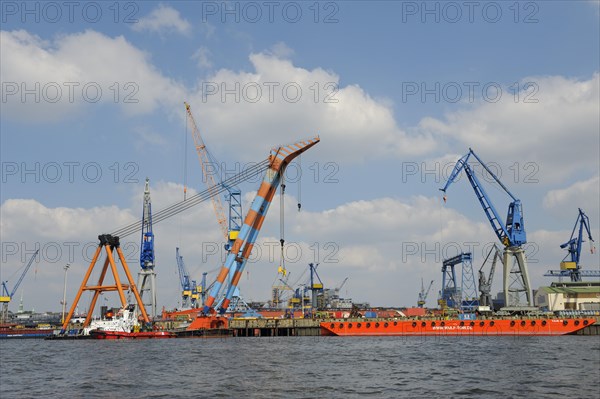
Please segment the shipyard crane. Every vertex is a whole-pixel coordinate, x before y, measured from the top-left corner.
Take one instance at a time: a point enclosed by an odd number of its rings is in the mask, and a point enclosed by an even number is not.
[[[271,303],[274,308],[279,308],[280,303],[282,303],[285,299],[282,294],[286,289],[287,291],[289,286],[288,282],[291,276],[290,272],[285,271],[285,273],[281,273],[284,279],[278,279],[276,280],[281,281],[285,284],[281,285],[275,285],[275,281],[273,282],[272,287]]]
[[[197,301],[199,297],[197,284],[195,280],[191,280],[184,263],[182,254],[181,256],[178,247],[176,249],[176,260],[178,267],[182,292],[182,309],[193,308],[198,308],[198,301]]]
[[[226,241],[225,250],[229,249],[237,237],[241,228],[242,217],[241,198],[241,191],[224,183],[218,175],[215,179],[215,173],[219,164],[208,150],[201,135],[191,111],[190,105],[184,101],[188,120],[191,126],[191,132],[202,170],[204,179],[208,190],[214,190],[220,186],[226,188],[226,193],[225,198],[229,205],[228,216],[225,215],[224,207],[221,197],[217,195],[212,196],[212,202],[219,226]],[[186,186],[183,190],[187,190]]]
[[[206,295],[207,290],[211,288],[212,288],[212,286],[207,288],[206,283],[206,277],[208,273],[203,271],[202,276],[201,284],[200,288],[201,304],[202,308],[203,307],[205,303]]]
[[[321,279],[317,272],[318,262],[317,264],[309,263],[310,273],[310,287],[312,298],[311,304],[313,309],[318,308],[317,298],[319,293],[323,293],[323,284]],[[316,280],[315,278],[316,275]]]
[[[464,170],[471,185],[497,238],[505,247],[503,255],[503,283],[506,308],[522,306],[520,299],[521,294],[525,294],[528,307],[533,305],[525,253],[523,246],[527,241],[521,201],[512,194],[508,189],[471,148],[469,152],[458,160],[449,178],[444,187],[440,189],[445,195],[448,188],[456,179],[460,173]],[[492,177],[497,184],[513,201],[509,203],[506,223],[501,218],[469,163],[472,155]],[[511,257],[518,268],[511,267],[508,262]],[[443,199],[446,201],[446,194]]]
[[[480,293],[479,306],[488,306],[492,311],[493,307],[493,304],[491,292],[496,265],[498,260],[501,259],[501,253],[499,249],[495,243],[488,253],[478,272],[479,276],[479,284],[478,284]],[[494,253],[489,273],[487,278],[483,269],[488,260],[492,254]]]
[[[2,303],[2,311],[0,319],[4,323],[8,318],[8,306],[13,297],[20,285],[33,262],[39,252],[38,248],[34,253],[25,267],[19,278],[11,291],[8,290],[7,285],[8,281],[3,281],[1,285],[2,285],[2,290],[0,293],[0,303]]]
[[[425,290],[424,284],[422,278],[422,283],[421,290],[419,293],[418,297],[418,301],[417,303],[418,307],[423,308],[426,303],[427,298],[431,288],[434,282],[432,279],[427,289]]]
[[[287,282],[280,278],[279,281],[281,281],[284,285],[284,287],[292,292],[292,298],[289,299],[290,307],[299,307],[302,303],[303,294],[301,292],[299,287],[295,289],[288,284]]]
[[[224,250],[229,250],[237,237],[241,228],[242,218],[241,191],[237,188],[229,185],[223,182],[218,173],[215,178],[215,174],[219,169],[219,163],[208,150],[201,135],[191,111],[190,105],[186,102],[184,102],[186,109],[187,118],[191,127],[191,132],[202,170],[204,180],[208,190],[214,190],[219,187],[225,188],[224,197],[228,204],[228,216],[225,215],[222,199],[219,195],[212,196],[212,201],[217,220],[225,240]],[[239,289],[234,292],[233,296],[239,298],[240,294]],[[227,285],[231,284],[231,280],[227,280]],[[184,192],[188,189],[184,186]]]
[[[225,262],[220,271],[203,308],[202,313],[206,315],[215,311],[213,307],[226,280],[231,275],[231,280],[224,299],[216,310],[221,314],[225,312],[231,301],[255,242],[262,227],[271,202],[278,187],[286,167],[293,159],[319,142],[319,136],[289,145],[283,146],[271,150],[269,157],[269,166],[250,209],[246,215],[244,222],[233,244],[228,251]]]
[[[339,297],[339,293],[347,281],[348,279],[348,277],[346,277],[339,286],[334,289],[334,290],[336,297]]]
[[[447,259],[443,261],[442,270],[442,290],[440,295],[441,299],[440,304],[444,307],[448,307],[456,309],[460,309],[465,312],[472,312],[477,305],[476,291],[473,271],[472,266],[472,254],[470,253],[463,253]],[[456,275],[455,266],[461,264],[461,286],[459,287]]]
[[[152,223],[152,218],[151,201],[149,183],[149,179],[146,177],[143,202],[141,242],[140,247],[140,263],[141,269],[138,274],[138,286],[140,297],[144,300],[144,293],[148,292],[150,298],[145,300],[144,305],[150,308],[151,317],[156,317],[157,311],[156,286],[155,260],[154,243],[154,237]]]
[[[580,207],[569,241],[559,246],[563,249],[567,249],[567,254],[560,264],[560,271],[550,270],[544,276],[570,277],[571,281],[576,282],[582,281],[582,277],[600,277],[600,271],[596,270],[582,270],[580,262],[582,243],[584,242],[583,233],[585,228],[590,245],[590,252],[594,254],[595,250],[588,217]],[[579,224],[579,228],[577,236],[575,234]],[[569,261],[565,260],[569,257]]]

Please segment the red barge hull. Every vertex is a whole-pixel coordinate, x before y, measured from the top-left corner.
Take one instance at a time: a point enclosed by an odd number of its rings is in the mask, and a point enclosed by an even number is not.
[[[444,320],[403,320],[373,319],[330,321],[320,323],[322,335],[347,336],[556,336],[570,334],[582,329],[596,322],[595,318],[563,319],[533,319],[524,318],[518,319],[460,320],[456,319]]]

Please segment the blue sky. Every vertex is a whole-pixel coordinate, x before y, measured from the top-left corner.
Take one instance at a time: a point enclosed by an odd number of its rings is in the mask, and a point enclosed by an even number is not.
[[[43,3],[4,2],[2,6],[1,67],[2,92],[1,133],[2,182],[1,199],[2,280],[11,281],[36,244],[45,254],[22,285],[26,304],[39,310],[57,310],[60,304],[64,263],[71,262],[69,292],[73,296],[87,266],[81,248],[102,232],[111,231],[140,217],[144,177],[150,177],[155,211],[182,198],[184,163],[190,188],[203,190],[200,168],[186,128],[183,101],[189,102],[208,146],[216,158],[234,170],[236,163],[263,160],[271,147],[317,134],[323,141],[302,157],[302,213],[295,212],[297,184],[288,184],[286,212],[286,240],[298,243],[304,257],[289,264],[292,282],[302,276],[308,261],[321,262],[321,276],[330,287],[349,277],[343,294],[376,305],[414,305],[421,278],[437,280],[432,290],[439,291],[441,251],[452,243],[479,243],[478,248],[496,239],[464,177],[451,190],[445,206],[438,191],[456,159],[473,147],[485,161],[496,164],[508,188],[523,201],[530,243],[532,285],[536,287],[549,281],[541,275],[565,256],[558,246],[568,239],[579,206],[590,216],[595,239],[599,232],[599,6],[597,1],[474,2],[471,9],[462,2],[274,2],[272,18],[265,2],[122,2],[117,4],[100,2],[78,3],[71,17],[65,5],[48,6]],[[180,217],[156,225],[160,304],[177,307],[178,291],[173,249],[178,245],[196,277],[220,264],[216,256],[206,256],[206,243],[219,241],[217,224],[209,202]],[[268,300],[279,260],[262,257],[250,266],[240,288],[248,300]],[[277,197],[260,238],[266,242],[279,240],[279,201]],[[506,215],[507,197],[489,187],[501,216]],[[241,185],[249,203],[257,183]],[[598,267],[598,254],[584,258],[585,267]],[[240,94],[238,103],[232,94],[220,97],[223,86]],[[73,242],[79,243],[73,257],[64,249]],[[418,254],[407,254],[407,247],[417,243]],[[482,262],[482,253],[475,251],[475,264]],[[130,265],[138,267],[132,250]],[[55,245],[63,251],[53,256]],[[324,259],[328,250],[336,254]]]

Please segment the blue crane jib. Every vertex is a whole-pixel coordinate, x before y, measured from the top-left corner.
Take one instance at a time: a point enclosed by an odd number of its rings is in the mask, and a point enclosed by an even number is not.
[[[196,280],[190,279],[189,273],[186,268],[184,263],[183,256],[180,254],[178,246],[176,249],[176,260],[178,268],[180,279],[180,283],[182,291],[182,307],[185,308],[191,307],[195,308],[197,304],[198,294],[198,288]]]
[[[472,260],[472,254],[470,253],[461,253],[461,254],[445,260],[443,262],[443,267],[445,268],[448,266],[452,266],[463,263],[463,262]]]
[[[600,277],[600,271],[594,270],[582,270],[580,262],[582,243],[585,242],[583,235],[585,229],[590,244],[590,248],[592,255],[594,252],[593,239],[591,233],[588,216],[579,207],[578,215],[569,240],[559,247],[563,249],[567,249],[568,253],[561,263],[561,270],[550,270],[543,276],[556,277],[570,277],[572,282],[578,282],[582,281],[582,277],[588,277],[595,278]],[[578,224],[580,229],[577,230]],[[565,260],[569,257],[569,261]]]
[[[8,281],[4,281],[1,283],[2,289],[0,293],[0,302],[10,302],[23,280],[29,269],[39,252],[38,248],[34,253],[25,267],[19,278],[13,287],[12,291],[9,292],[7,285]]]
[[[482,160],[477,156],[471,148],[468,153],[458,160],[445,186],[439,190],[445,193],[449,187],[457,178],[460,172],[464,170],[471,185],[496,235],[502,244],[509,247],[521,246],[527,242],[521,201],[514,196]],[[512,200],[508,207],[508,211],[505,224],[502,220],[481,183],[474,172],[473,168],[469,164],[469,160],[472,155],[492,177],[497,184],[509,195]]]
[[[559,246],[563,249],[567,248],[568,252],[568,256],[570,256],[570,260],[578,265],[580,260],[582,243],[585,242],[583,238],[583,231],[585,227],[590,243],[594,242],[589,225],[589,217],[585,214],[581,208],[578,208],[579,213],[572,231],[570,240]],[[577,237],[575,234],[579,223],[579,228]],[[593,245],[592,247],[592,254],[593,252]]]

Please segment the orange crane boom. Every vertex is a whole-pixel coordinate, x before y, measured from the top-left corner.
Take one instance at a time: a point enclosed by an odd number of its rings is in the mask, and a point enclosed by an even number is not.
[[[221,182],[217,183],[213,171],[208,170],[209,165],[216,163],[211,157],[202,138],[191,111],[190,105],[186,102],[184,102],[186,108],[188,121],[189,121],[196,150],[201,165],[204,178],[208,189],[210,190],[221,184]],[[226,240],[229,240],[228,225],[220,195],[215,195],[211,197],[218,224]]]

